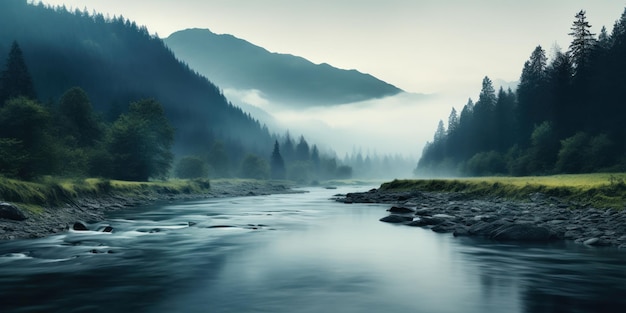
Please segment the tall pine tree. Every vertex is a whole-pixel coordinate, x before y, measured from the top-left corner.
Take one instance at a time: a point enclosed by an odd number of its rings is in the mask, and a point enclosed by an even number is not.
[[[5,68],[0,75],[0,106],[3,106],[7,100],[21,96],[32,100],[36,100],[36,94],[33,82],[23,57],[23,54],[21,49],[15,40],[13,43],[7,59]]]

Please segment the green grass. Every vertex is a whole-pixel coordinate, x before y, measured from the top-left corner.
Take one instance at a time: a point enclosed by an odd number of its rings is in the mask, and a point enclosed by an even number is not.
[[[45,177],[35,182],[22,181],[0,177],[0,201],[13,203],[33,213],[41,213],[46,206],[51,207],[64,204],[80,197],[95,197],[115,194],[129,196],[147,196],[159,194],[199,194],[210,190],[210,180],[177,180],[146,182],[131,182],[91,178],[87,179],[65,179],[50,177]]]
[[[491,177],[448,179],[401,180],[396,180],[382,184],[380,190],[397,191],[415,190],[426,191],[459,192],[478,197],[499,197],[522,200],[527,199],[530,194],[538,192],[568,201],[577,203],[581,206],[589,206],[599,208],[610,208],[623,209],[626,204],[626,173],[599,173],[595,174],[563,175],[522,177]]]

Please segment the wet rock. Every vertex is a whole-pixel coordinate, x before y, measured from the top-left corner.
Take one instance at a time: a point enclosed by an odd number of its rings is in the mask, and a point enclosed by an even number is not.
[[[391,213],[404,214],[414,213],[415,211],[412,209],[404,207],[398,207],[394,206],[387,210],[387,211]]]
[[[4,202],[0,203],[0,218],[5,219],[20,221],[27,219],[26,215],[17,207],[15,205],[8,203]]]
[[[110,233],[113,231],[113,227],[111,226],[105,226],[101,231],[101,232],[105,232]]]
[[[507,221],[501,220],[491,222],[482,222],[482,221],[472,225],[468,230],[468,234],[475,236],[491,237],[492,233],[502,227],[510,225],[511,223]]]
[[[392,214],[392,215],[387,216],[380,219],[381,222],[394,223],[402,223],[409,222],[413,220],[413,218],[408,216],[404,216]]]
[[[76,221],[73,225],[72,228],[73,230],[78,231],[85,231],[89,230],[85,222],[80,221]]]
[[[452,233],[458,228],[456,223],[450,221],[446,221],[444,222],[439,224],[433,227],[432,226],[432,231],[439,233]]]
[[[601,240],[599,238],[595,237],[583,241],[584,246],[585,245],[594,246],[601,245]]]
[[[556,234],[547,228],[528,224],[512,224],[500,228],[494,231],[491,238],[495,240],[506,241],[551,241],[557,239]]]

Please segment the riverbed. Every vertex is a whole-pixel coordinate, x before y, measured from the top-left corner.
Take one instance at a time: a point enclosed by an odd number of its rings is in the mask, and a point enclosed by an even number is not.
[[[546,244],[501,243],[489,240],[439,234],[426,229],[402,226],[379,222],[387,214],[388,204],[345,204],[330,200],[335,194],[369,190],[362,186],[330,190],[322,188],[305,188],[306,193],[211,199],[157,204],[110,212],[105,221],[89,226],[92,231],[72,231],[40,239],[0,241],[0,312],[623,312],[626,307],[626,253],[615,248],[585,246],[566,241]],[[111,233],[98,231],[106,226],[114,228]]]

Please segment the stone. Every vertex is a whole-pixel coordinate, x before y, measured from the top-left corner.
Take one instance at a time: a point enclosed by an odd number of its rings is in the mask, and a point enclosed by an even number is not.
[[[434,226],[431,230],[438,233],[452,233],[458,228],[456,223],[448,221],[444,222]]]
[[[513,224],[497,229],[490,237],[495,240],[506,241],[551,241],[559,238],[551,231],[547,228],[528,224]]]
[[[19,221],[23,221],[23,220],[27,219],[26,215],[16,206],[12,204],[4,202],[0,203],[0,218]]]
[[[592,246],[599,245],[600,241],[600,239],[596,237],[588,239],[582,242],[584,243],[582,244]]]
[[[404,207],[397,207],[395,206],[387,210],[387,211],[391,213],[406,214],[412,213],[416,212],[412,209]]]
[[[89,230],[86,224],[87,223],[85,223],[81,221],[77,221],[73,224],[72,228],[73,230],[78,231],[85,231]]]
[[[401,223],[410,222],[414,219],[412,217],[397,215],[393,214],[388,216],[387,216],[380,219],[379,221],[383,222],[392,223]]]

